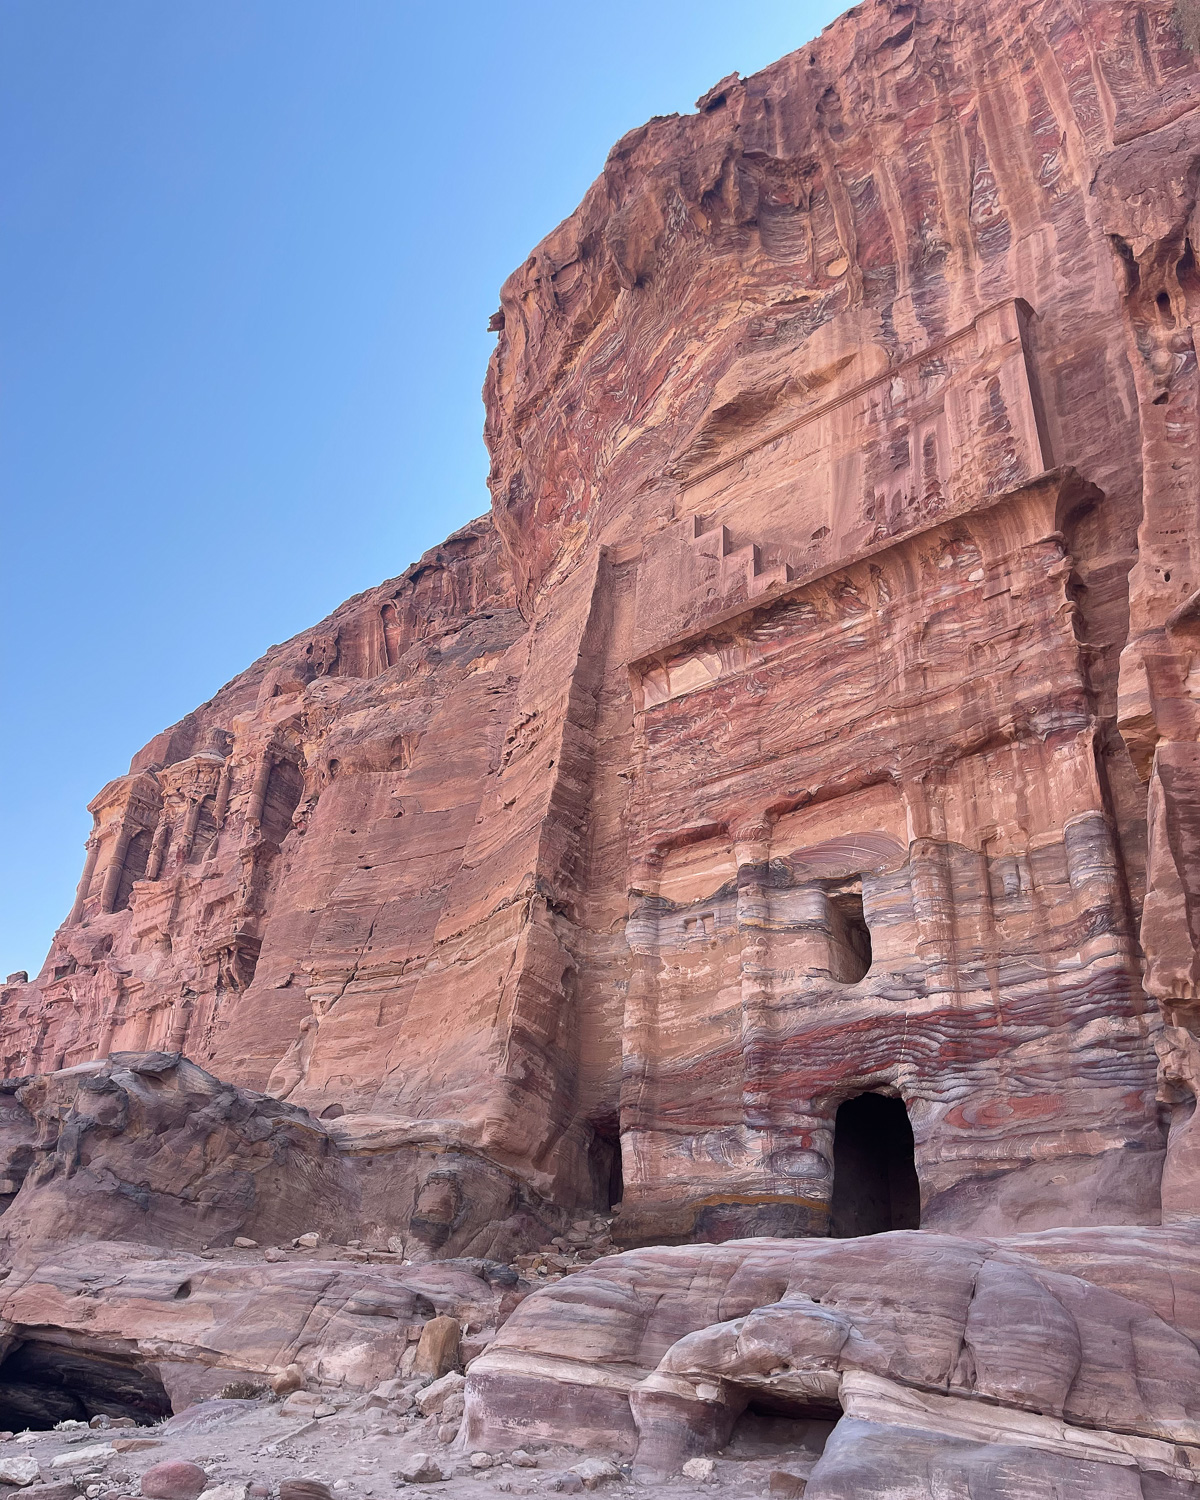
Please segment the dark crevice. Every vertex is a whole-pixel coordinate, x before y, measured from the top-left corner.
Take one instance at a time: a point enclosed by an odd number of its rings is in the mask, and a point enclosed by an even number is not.
[[[113,908],[115,913],[129,908],[134,883],[143,878],[147,867],[153,835],[150,830],[143,829],[136,832],[130,840],[123,864]]]
[[[836,1401],[807,1403],[774,1399],[756,1394],[735,1424],[726,1452],[727,1457],[743,1461],[772,1459],[785,1461],[790,1458],[813,1461],[820,1456],[842,1412]]]
[[[303,774],[295,763],[286,759],[279,759],[273,766],[270,772],[265,793],[261,825],[263,841],[273,844],[281,844],[292,828],[292,818],[299,804],[304,788]]]

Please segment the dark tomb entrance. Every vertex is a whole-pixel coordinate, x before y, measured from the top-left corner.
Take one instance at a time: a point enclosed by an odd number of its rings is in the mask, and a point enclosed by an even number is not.
[[[609,1213],[621,1202],[623,1195],[623,1177],[619,1125],[616,1119],[592,1122],[593,1135],[589,1150],[589,1171],[591,1179],[593,1204],[598,1212]]]
[[[140,1425],[148,1425],[171,1415],[172,1409],[166,1390],[152,1368],[113,1356],[31,1339],[16,1346],[0,1363],[0,1429],[18,1432],[25,1429],[46,1430],[65,1420],[87,1421],[96,1415],[131,1418]]]
[[[834,1178],[831,1211],[831,1234],[835,1237],[855,1237],[895,1230],[914,1230],[920,1227],[920,1194],[914,1159],[914,1140],[904,1101],[869,1092],[843,1102],[836,1115],[834,1146]]]

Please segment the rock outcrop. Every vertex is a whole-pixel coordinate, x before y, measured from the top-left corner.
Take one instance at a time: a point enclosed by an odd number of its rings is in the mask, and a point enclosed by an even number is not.
[[[719,1448],[748,1401],[810,1425],[844,1413],[810,1479],[814,1496],[930,1494],[1171,1496],[1195,1493],[1193,1262],[1200,1228],[1200,432],[1199,312],[1200,8],[1196,0],[866,0],[800,51],[620,140],[584,201],[504,285],[486,391],[492,513],[259,662],[146,748],[99,794],[77,901],[33,983],[15,975],[0,1000],[9,1255],[32,1267],[62,1238],[141,1241],[168,1253],[313,1230],[403,1256],[520,1259],[615,1210],[613,1239],[636,1252],[536,1294],[469,1375],[469,1428],[508,1442],[532,1408],[555,1441],[583,1433],[660,1474]],[[680,1308],[647,1333],[642,1287]]]
[[[275,1264],[248,1250],[222,1260],[120,1243],[63,1246],[60,1253],[13,1269],[0,1288],[4,1335],[0,1352],[0,1405],[47,1403],[55,1420],[83,1415],[66,1406],[84,1382],[69,1368],[73,1359],[85,1373],[104,1361],[122,1371],[128,1389],[139,1393],[123,1409],[155,1418],[240,1385],[261,1390],[294,1369],[294,1384],[363,1394],[384,1381],[426,1373],[415,1369],[422,1331],[439,1316],[475,1333],[494,1331],[519,1298],[505,1277],[488,1281],[486,1262],[443,1262],[422,1267],[359,1265],[303,1253]]]
[[[998,1445],[1036,1453],[1032,1468],[1080,1495],[1138,1494],[1139,1473],[1192,1486],[1200,1477],[1200,1251],[1194,1235],[1165,1229],[1068,1231],[992,1242],[905,1232],[846,1241],[762,1240],[634,1252],[601,1264],[523,1303],[467,1376],[466,1445],[504,1447],[574,1434],[574,1440],[636,1458],[634,1473],[653,1483],[679,1473],[685,1461],[726,1449],[745,1415],[842,1425],[809,1478],[808,1498],[917,1493],[931,1461],[956,1478],[944,1494],[974,1494],[967,1477],[997,1460],[983,1450]]]
[[[319,1121],[295,1105],[226,1084],[175,1054],[115,1053],[105,1059],[0,1085],[0,1187],[4,1188],[0,1241],[15,1250],[43,1250],[73,1239],[120,1240],[167,1249],[203,1249],[247,1238],[270,1245],[309,1233],[341,1243],[357,1238],[408,1250],[410,1260],[469,1255],[509,1260],[531,1241],[545,1240],[564,1226],[552,1207],[523,1194],[512,1177],[431,1132],[378,1130],[365,1138],[341,1131],[341,1120]],[[411,1201],[425,1180],[424,1215],[413,1217],[407,1241],[387,1233],[397,1216],[393,1204]],[[472,1212],[448,1195],[440,1213],[428,1183],[446,1180],[464,1186]]]

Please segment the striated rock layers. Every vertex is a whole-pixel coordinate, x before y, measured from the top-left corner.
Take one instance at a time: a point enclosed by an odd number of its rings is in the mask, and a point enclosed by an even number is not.
[[[1083,1429],[1131,1435],[1103,1481],[1058,1477],[1071,1495],[1192,1493],[1196,1318],[1157,1305],[1150,1281],[1194,1257],[1200,1187],[1200,571],[1196,217],[1200,175],[1200,9],[1195,0],[865,0],[810,45],[748,80],[725,78],[686,116],[657,119],[621,139],[583,203],[504,285],[486,391],[493,508],[411,568],[264,658],[149,746],[98,797],[78,897],[37,980],[8,984],[0,1008],[9,1204],[0,1232],[18,1250],[71,1234],[189,1248],[250,1231],[301,1233],[300,1212],[420,1259],[518,1254],[581,1215],[620,1206],[613,1233],[627,1247],[666,1245],[569,1282],[577,1306],[602,1325],[619,1277],[711,1279],[710,1302],[645,1345],[632,1310],[585,1380],[552,1365],[580,1330],[556,1325],[541,1293],[518,1314],[526,1367],[485,1355],[467,1414],[483,1433],[513,1420],[506,1378],[554,1419],[553,1387],[572,1433],[595,1420],[630,1454],[653,1432],[650,1472],[718,1443],[761,1376],[738,1331],[698,1332],[779,1302],[754,1339],[788,1363],[796,1339],[820,1355],[767,1398],[853,1412],[837,1442],[858,1456],[813,1495],[893,1494],[870,1460],[871,1423],[936,1432],[963,1448],[944,1493],[980,1493],[977,1467],[1088,1461]],[[882,1286],[939,1277],[947,1310],[926,1351],[841,1301],[826,1315],[803,1300],[866,1256]],[[1135,1332],[1105,1367],[1088,1330],[1114,1320]],[[915,1438],[905,1494],[944,1492]],[[1014,1342],[1002,1357],[970,1332],[980,1318]],[[767,1291],[718,1294],[749,1263]],[[1007,1421],[1019,1454],[979,1457]],[[1118,1290],[1093,1270],[1130,1246]],[[834,1239],[920,1228],[855,1250]],[[986,1494],[1049,1494],[1019,1477]],[[690,1247],[768,1235],[764,1249]],[[165,1202],[177,1171],[191,1207]]]
[[[1049,1233],[991,1242],[922,1233],[843,1240],[768,1240],[650,1250],[623,1256],[525,1302],[471,1368],[467,1382],[467,1445],[530,1443],[574,1421],[578,1440],[636,1456],[635,1474],[652,1483],[680,1471],[683,1462],[724,1448],[747,1416],[824,1425],[804,1446],[824,1451],[809,1476],[808,1500],[877,1496],[1195,1496],[1200,1474],[1200,1253],[1194,1236],[1160,1228]]]

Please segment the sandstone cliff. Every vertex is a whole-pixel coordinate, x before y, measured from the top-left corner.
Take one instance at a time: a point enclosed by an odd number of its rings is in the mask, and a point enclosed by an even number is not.
[[[1177,1224],[1142,1244],[1150,1260],[1185,1242],[1200,1210],[1200,679],[1197,192],[1200,181],[1200,15],[1193,0],[867,0],[804,48],[750,79],[725,78],[686,116],[657,119],[620,140],[585,200],[504,285],[486,391],[492,510],[409,569],[269,655],[145,749],[98,797],[78,899],[37,979],[3,990],[0,1048],[15,1084],[7,1222],[14,1245],[61,1223],[62,1167],[30,1169],[29,1138],[85,1108],[62,1072],[120,1052],[182,1054],[244,1098],[286,1101],[350,1231],[419,1258],[519,1253],[581,1213],[619,1208],[614,1234],[627,1246],[934,1229],[978,1270],[985,1242],[1045,1290],[1014,1234]],[[1030,1386],[1014,1403],[1079,1426],[1113,1425],[1112,1409],[1043,1400]],[[929,1388],[1008,1401],[943,1359]],[[858,1403],[868,1422],[921,1424],[878,1392]],[[480,1373],[476,1430],[512,1416]],[[1158,1442],[1168,1409],[1145,1398],[1132,1430]],[[702,1449],[721,1424],[675,1413]],[[827,1477],[821,1495],[893,1493]],[[977,1316],[978,1289],[955,1302],[954,1328]],[[830,1352],[826,1368],[880,1373]],[[585,1276],[579,1304],[609,1295]]]

